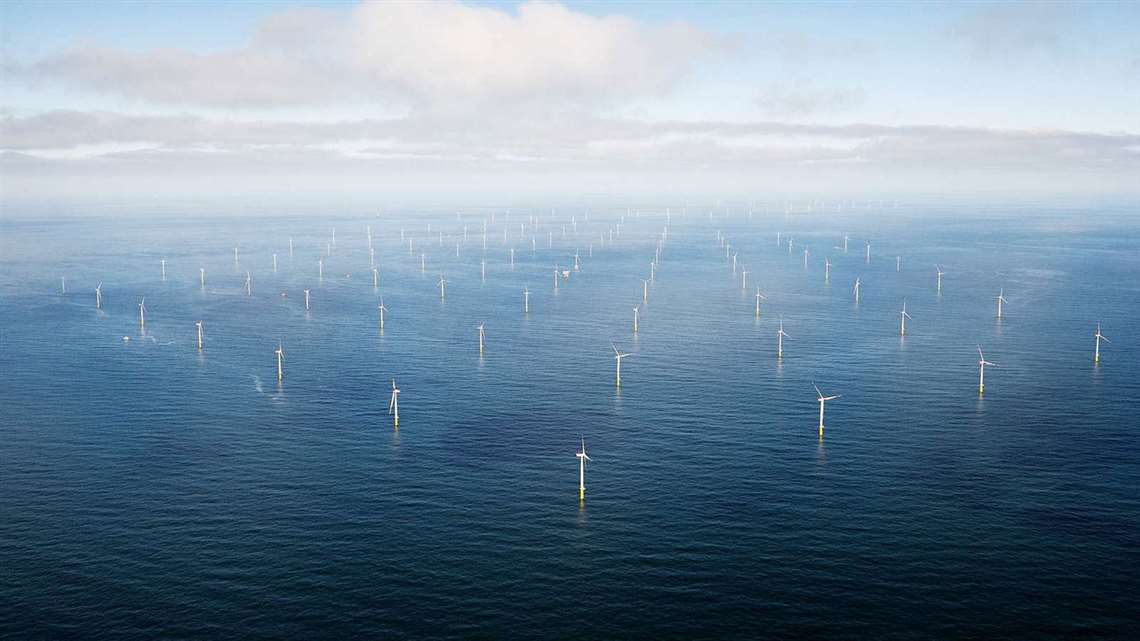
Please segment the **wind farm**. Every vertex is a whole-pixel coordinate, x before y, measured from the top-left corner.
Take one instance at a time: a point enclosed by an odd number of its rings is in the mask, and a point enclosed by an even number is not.
[[[559,2],[79,3],[5,5],[0,158],[0,597],[0,639],[838,639],[1130,639],[1136,637],[1140,372],[1140,132],[1129,73],[1140,15],[1131,3],[1041,4],[579,3]]]

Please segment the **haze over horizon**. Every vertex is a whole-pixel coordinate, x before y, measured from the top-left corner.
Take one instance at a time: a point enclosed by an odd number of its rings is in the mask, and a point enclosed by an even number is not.
[[[12,2],[0,7],[2,66],[0,112],[0,188],[9,197],[301,192],[437,198],[589,193],[730,195],[860,193],[874,194],[1030,192],[1135,195],[1140,166],[1140,4],[1001,3],[956,5],[536,3],[397,3],[305,2],[72,4]]]

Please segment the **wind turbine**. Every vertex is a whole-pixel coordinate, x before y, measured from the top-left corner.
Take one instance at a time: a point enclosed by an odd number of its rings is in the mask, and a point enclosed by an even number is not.
[[[1101,326],[1098,320],[1095,336],[1095,341],[1094,364],[1099,364],[1100,341],[1103,340],[1107,342],[1112,342],[1101,333]]]
[[[529,292],[528,288],[524,285],[524,314],[529,314]]]
[[[638,306],[634,306],[633,309],[634,314],[633,325],[633,332],[636,333],[638,332],[639,310]]]
[[[309,288],[304,290],[305,302],[305,310],[308,311],[310,310],[310,292]]]
[[[205,283],[205,272],[204,268],[200,268],[200,288],[204,289]]]
[[[1000,319],[1003,317],[1003,304],[1007,302],[1004,298],[1004,288],[1002,288],[999,293],[999,297],[996,297],[997,305],[997,318]]]
[[[848,247],[849,235],[845,233],[844,237],[843,246],[843,251],[845,254],[848,253]]]
[[[278,271],[278,267],[277,254],[273,253],[272,257],[273,271],[276,272]]]
[[[978,347],[979,359],[978,363],[979,367],[979,386],[978,391],[979,395],[984,394],[984,369],[986,365],[997,366],[997,364],[985,360],[984,356],[979,345]]]
[[[761,300],[766,298],[760,291],[759,287],[757,287],[755,295],[755,315],[758,319],[760,316],[760,312]]]
[[[901,268],[901,256],[896,256],[896,273],[900,272]]]
[[[803,251],[804,259],[804,269],[807,269],[808,265],[809,254],[809,250],[806,246]]]
[[[61,284],[61,292],[60,290],[61,295],[67,294],[66,289],[66,284],[65,277],[60,276],[62,277],[60,278]]]
[[[911,318],[906,309],[906,302],[904,298],[902,309],[900,313],[900,336],[905,336],[906,325],[905,324],[907,319]]]
[[[784,331],[783,326],[782,318],[781,316],[779,327],[777,334],[778,338],[778,349],[777,356],[778,360],[782,360],[782,342],[784,337],[791,337]]]
[[[831,264],[829,258],[825,256],[825,283],[829,281],[829,276]]]
[[[166,279],[166,262],[165,258],[160,259],[161,274],[161,278],[164,282]]]
[[[742,290],[748,289],[746,285],[747,281],[748,270],[741,268],[742,278]]]
[[[584,500],[584,494],[585,490],[584,481],[584,470],[586,461],[593,461],[587,455],[583,437],[581,441],[581,450],[576,453],[576,457],[578,458],[580,471],[579,496],[579,500]]]
[[[643,286],[643,304],[647,304],[647,294],[648,280],[642,278]]]
[[[373,281],[373,285],[374,289],[379,288],[379,272],[378,268],[373,267],[372,270]]]
[[[101,309],[102,296],[101,295],[101,281],[95,289],[96,299],[96,308]]]
[[[383,297],[381,297],[378,308],[379,316],[379,328],[382,333],[384,329],[385,320],[385,316],[387,309],[384,304]]]
[[[870,255],[871,245],[870,241],[865,241],[866,243],[866,256],[865,260],[866,264],[869,264],[870,260]]]
[[[483,356],[484,352],[485,342],[485,335],[484,324],[481,323],[477,328],[478,332],[479,350],[480,356]]]
[[[277,379],[280,383],[283,379],[283,362],[284,354],[283,349],[280,343],[275,351],[277,359]]]
[[[140,302],[139,307],[139,320],[140,330],[145,330],[145,314],[146,310],[145,305],[145,297],[143,297]]]
[[[251,296],[251,277],[250,272],[247,271],[247,276],[245,282],[245,287],[247,296]]]
[[[824,431],[824,406],[826,401],[840,398],[842,395],[824,396],[823,394],[813,381],[813,386],[817,393],[817,399],[820,405],[819,423],[818,428],[819,439],[822,440]]]
[[[621,359],[634,355],[630,353],[623,353],[619,351],[615,344],[611,343],[615,355],[616,367],[616,386],[621,387],[621,378],[620,374],[621,368]]]
[[[318,261],[319,269],[319,279],[323,281],[323,258],[319,257]]]
[[[942,277],[945,273],[941,265],[936,265],[937,285],[937,292],[940,293],[942,288]]]
[[[861,279],[857,277],[853,289],[854,299],[857,304],[860,301]]]
[[[440,291],[440,297],[443,301],[445,297],[445,284],[446,282],[443,273],[441,272],[438,284]]]
[[[197,348],[200,353],[203,349],[203,322],[200,320],[195,323],[197,330]]]

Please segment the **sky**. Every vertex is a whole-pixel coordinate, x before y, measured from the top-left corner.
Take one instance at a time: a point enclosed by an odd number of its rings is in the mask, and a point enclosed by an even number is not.
[[[8,2],[0,4],[0,187],[8,195],[290,192],[493,198],[589,193],[744,197],[858,195],[955,192],[1136,193],[1140,163],[1140,3],[1036,3],[452,2]]]

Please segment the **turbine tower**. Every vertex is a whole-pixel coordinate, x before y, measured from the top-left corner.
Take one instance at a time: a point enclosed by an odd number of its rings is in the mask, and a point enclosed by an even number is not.
[[[379,316],[379,328],[382,333],[384,329],[385,320],[385,316],[387,309],[384,304],[383,297],[381,297],[378,308]]]
[[[853,288],[854,300],[857,304],[860,300],[861,286],[861,279],[857,277]]]
[[[446,282],[443,273],[441,272],[438,284],[440,290],[440,294],[441,302],[445,297],[445,284]]]
[[[396,386],[394,378],[392,380],[392,388],[388,413],[393,416],[394,422],[394,428],[398,429],[399,422],[398,403],[398,396],[400,391]]]
[[[758,286],[755,295],[755,315],[758,319],[760,316],[761,299],[767,299],[762,293]]]
[[[310,310],[310,292],[309,288],[304,290],[305,302],[305,310],[308,311]]]
[[[904,298],[902,309],[900,313],[900,336],[905,336],[906,326],[906,321],[910,316],[906,310],[906,302]]]
[[[782,342],[784,337],[791,337],[784,331],[783,326],[782,318],[781,316],[779,327],[777,334],[778,338],[778,349],[777,356],[778,360],[782,359]]]
[[[101,281],[95,289],[96,299],[96,308],[101,309],[102,296],[101,295]]]
[[[637,306],[633,306],[633,332],[638,333],[639,309]]]
[[[619,351],[615,344],[611,344],[615,354],[616,368],[616,386],[620,388],[621,384],[621,378],[620,374],[621,368],[621,360],[632,355],[631,353],[623,353]]]
[[[203,322],[200,320],[195,323],[197,331],[197,348],[200,353],[203,349]]]
[[[942,286],[942,277],[944,274],[943,267],[940,265],[936,265],[937,287],[937,292],[941,294]]]
[[[1007,302],[1004,298],[1004,288],[1002,288],[999,293],[999,295],[996,299],[997,303],[997,318],[999,319],[1003,318],[1003,304]]]
[[[830,257],[825,257],[825,283],[829,282],[829,277],[831,264],[829,258]]]
[[[1098,320],[1095,336],[1094,364],[1099,364],[1100,341],[1103,340],[1107,342],[1111,342],[1108,338],[1101,333],[1101,325]]]
[[[204,289],[205,285],[205,272],[204,268],[200,268],[200,288]]]
[[[984,394],[984,370],[986,365],[997,366],[996,364],[985,360],[984,356],[979,345],[978,347],[979,359],[978,363],[979,367],[979,386],[978,391],[979,395]]]
[[[275,351],[277,359],[277,379],[280,383],[283,379],[283,362],[284,354],[283,349],[280,343]]]
[[[580,480],[579,485],[579,499],[584,501],[584,494],[585,490],[584,481],[584,471],[586,461],[593,461],[587,455],[583,437],[581,441],[581,449],[575,454],[579,461]]]
[[[482,357],[484,353],[485,343],[485,335],[484,324],[481,323],[477,328],[478,329],[478,333],[479,353]]]
[[[524,314],[529,314],[529,292],[528,288],[524,286]]]
[[[145,314],[146,310],[145,305],[145,297],[143,297],[140,302],[139,307],[139,320],[140,330],[145,330]]]
[[[824,396],[823,394],[813,381],[813,386],[817,393],[817,397],[820,407],[818,431],[819,439],[822,440],[824,431],[824,406],[826,401],[837,399],[842,395]]]

